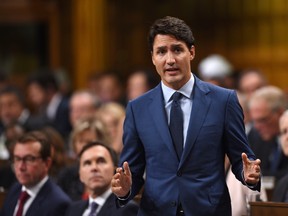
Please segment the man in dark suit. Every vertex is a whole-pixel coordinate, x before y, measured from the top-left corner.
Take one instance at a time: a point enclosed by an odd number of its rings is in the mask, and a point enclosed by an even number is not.
[[[0,91],[0,114],[1,122],[0,124],[2,135],[6,132],[6,129],[13,126],[18,125],[23,128],[24,131],[30,131],[38,129],[44,127],[46,123],[44,118],[36,117],[31,115],[30,111],[27,109],[25,100],[21,90],[14,86],[8,86]]]
[[[50,126],[57,130],[63,137],[67,141],[72,128],[69,118],[69,98],[62,93],[59,88],[59,84],[53,71],[47,70],[41,70],[36,73],[31,75],[27,81],[27,89],[30,103],[34,106],[34,109],[37,109],[37,114],[47,120]]]
[[[87,215],[108,216],[112,215],[115,216],[132,216],[137,215],[138,209],[138,205],[134,201],[130,201],[125,207],[121,208],[117,208],[115,201],[115,195],[111,192],[110,183],[115,171],[116,166],[118,161],[116,152],[111,148],[99,142],[91,142],[84,146],[79,155],[79,171],[80,179],[85,185],[88,191],[89,195],[89,200],[76,201],[71,204],[66,213],[66,216],[78,216]],[[93,209],[93,202],[98,206],[93,210],[96,211],[92,213]]]
[[[275,86],[269,85],[256,90],[251,96],[249,102],[248,106],[251,119],[253,123],[253,127],[248,135],[248,140],[251,147],[256,156],[261,160],[262,176],[271,176],[275,177],[276,182],[281,178],[287,173],[288,165],[288,157],[284,155],[279,142],[280,129],[279,128],[279,121],[280,117],[283,113],[287,107],[287,99],[284,91]]]
[[[13,149],[13,155],[12,159],[14,168],[18,183],[11,187],[4,202],[3,208],[0,214],[2,216],[20,215],[31,216],[63,216],[70,202],[70,198],[49,178],[48,173],[52,161],[51,156],[51,146],[46,137],[42,132],[36,131],[32,131],[22,136],[16,143]],[[25,194],[26,200],[22,202],[22,194]]]
[[[273,192],[272,201],[277,202],[288,202],[288,173],[286,169],[286,175],[283,177],[277,182],[276,181],[276,186]],[[279,120],[280,136],[280,138],[281,148],[285,156],[288,157],[288,110],[286,110],[281,116]]]
[[[191,73],[191,62],[195,56],[194,38],[188,25],[182,20],[172,17],[166,17],[156,21],[149,30],[149,41],[153,64],[161,78],[161,82],[158,86],[142,96],[128,103],[127,107],[123,138],[124,146],[120,160],[120,167],[116,171],[111,183],[113,192],[118,196],[117,204],[123,205],[137,194],[144,184],[143,175],[146,171],[144,189],[138,215],[149,216],[158,215],[173,216],[177,215],[194,216],[231,215],[231,202],[225,180],[224,162],[225,154],[227,154],[231,163],[233,172],[239,181],[255,190],[259,190],[260,184],[260,162],[255,156],[249,147],[244,127],[242,110],[235,91],[226,89],[201,81]],[[178,136],[174,138],[174,133],[180,132]],[[180,94],[180,99],[174,96]],[[172,116],[177,113],[178,117]],[[182,112],[179,112],[179,105]],[[182,138],[182,142],[178,143]]]

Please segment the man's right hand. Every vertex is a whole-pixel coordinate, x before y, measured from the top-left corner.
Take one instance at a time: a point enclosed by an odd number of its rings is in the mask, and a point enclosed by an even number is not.
[[[127,161],[126,160],[123,164],[123,169],[122,167],[118,167],[116,170],[116,174],[113,177],[111,183],[111,187],[112,191],[117,197],[122,198],[120,197],[125,197],[128,195],[132,185],[132,176],[130,170],[129,165]]]

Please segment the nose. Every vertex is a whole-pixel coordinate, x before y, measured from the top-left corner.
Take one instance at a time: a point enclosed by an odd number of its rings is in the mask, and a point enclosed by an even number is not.
[[[95,162],[93,162],[91,167],[92,171],[97,171],[98,169],[98,164]]]
[[[16,164],[14,165],[18,167],[18,169],[23,170],[27,169],[26,168],[26,163],[22,160],[21,162],[20,160],[18,164]]]
[[[166,59],[167,64],[171,66],[171,65],[175,64],[175,58],[172,52],[167,52],[167,61]]]

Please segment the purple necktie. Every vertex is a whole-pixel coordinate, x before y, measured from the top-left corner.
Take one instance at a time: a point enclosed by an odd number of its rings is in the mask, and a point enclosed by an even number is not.
[[[88,216],[96,216],[96,211],[98,207],[98,204],[96,202],[92,202],[91,204],[91,208],[90,206],[91,210]]]

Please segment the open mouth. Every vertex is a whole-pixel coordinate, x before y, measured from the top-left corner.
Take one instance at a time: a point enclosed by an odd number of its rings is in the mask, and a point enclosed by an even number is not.
[[[177,73],[178,73],[179,69],[177,68],[169,68],[164,70],[166,71],[166,72],[170,74]]]

